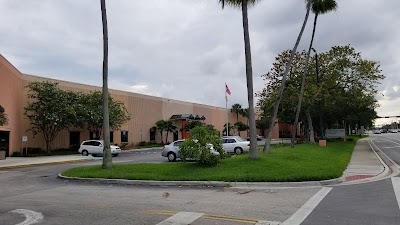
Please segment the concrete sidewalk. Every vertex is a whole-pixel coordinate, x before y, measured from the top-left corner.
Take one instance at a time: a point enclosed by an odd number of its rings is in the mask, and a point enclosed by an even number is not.
[[[383,162],[371,147],[367,139],[363,139],[358,141],[354,150],[349,164],[342,177],[334,180],[336,181],[323,181],[319,182],[319,185],[327,185],[337,183],[348,184],[352,184],[361,182],[365,182],[384,177],[390,175],[390,170],[387,165]],[[91,160],[94,158],[90,156],[70,155],[65,156],[56,156],[34,157],[9,157],[4,160],[0,160],[0,169],[10,168],[14,168],[37,165],[48,164],[65,163],[83,161]],[[268,186],[273,184],[271,183],[248,183],[246,185],[253,185]],[[297,182],[293,186],[307,186],[307,182]],[[315,185],[317,182],[308,182],[311,185]],[[279,186],[285,186],[285,183],[280,183]]]
[[[0,169],[15,168],[31,166],[42,165],[54,164],[63,163],[69,163],[73,162],[88,161],[93,159],[94,158],[90,156],[72,155],[63,155],[61,156],[52,156],[30,157],[8,157],[4,160],[0,160]]]
[[[389,175],[391,171],[387,165],[383,161],[379,156],[373,149],[369,143],[368,138],[358,141],[353,151],[351,159],[347,168],[344,173],[343,178],[343,184],[349,184],[363,182],[381,178]]]

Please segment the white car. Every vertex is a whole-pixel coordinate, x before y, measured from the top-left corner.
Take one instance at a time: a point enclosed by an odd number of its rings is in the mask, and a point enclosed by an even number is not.
[[[89,156],[87,155],[92,154],[92,156],[101,155],[103,155],[104,145],[104,141],[102,140],[88,140],[82,142],[78,151],[80,153],[84,156]],[[110,145],[111,151],[112,156],[117,156],[121,151],[121,150],[118,146],[112,145]]]
[[[229,153],[233,153],[238,155],[243,153],[249,151],[250,147],[250,142],[246,140],[239,136],[225,136],[223,137],[222,138],[222,146],[225,152]]]
[[[162,156],[167,157],[170,162],[176,161],[176,159],[180,159],[181,157],[179,149],[180,144],[184,142],[186,140],[178,140],[173,142],[168,145],[165,145],[161,154]],[[220,153],[214,149],[213,145],[212,144],[208,144],[208,147],[211,153],[212,154],[217,156],[221,154]]]

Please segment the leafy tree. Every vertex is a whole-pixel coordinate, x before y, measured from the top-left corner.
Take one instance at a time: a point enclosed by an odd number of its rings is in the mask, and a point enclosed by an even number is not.
[[[166,121],[165,126],[165,131],[167,132],[166,135],[166,143],[168,143],[168,136],[169,132],[174,132],[177,128],[173,123],[171,120],[167,120],[169,121]]]
[[[57,136],[60,131],[73,126],[77,117],[76,113],[78,110],[74,104],[74,100],[76,95],[72,92],[63,91],[58,88],[57,83],[45,82],[32,82],[27,85],[28,91],[28,98],[31,100],[25,108],[24,115],[30,120],[31,126],[31,130],[35,137],[38,133],[42,134],[46,143],[46,149],[49,153],[51,150],[51,143]]]
[[[7,125],[8,121],[7,114],[6,115],[5,110],[0,104],[0,126],[2,126]]]
[[[283,93],[285,86],[287,75],[291,69],[291,65],[298,47],[308,19],[311,7],[311,1],[313,0],[306,0],[306,14],[304,19],[303,24],[293,49],[292,49],[289,60],[287,62],[285,69],[283,73],[282,79],[280,83],[280,87],[277,96],[276,101],[275,101],[269,128],[267,132],[267,135],[265,143],[263,150],[266,153],[268,153],[270,149],[271,141],[272,130],[274,126],[276,120],[279,107],[280,103],[282,99]]]
[[[236,114],[237,118],[237,123],[239,120],[238,121],[239,114],[241,114],[243,110],[241,105],[237,103],[233,105],[232,104],[231,112],[234,112]]]
[[[192,129],[196,127],[203,126],[203,123],[197,120],[192,120],[194,121],[188,121],[183,129],[186,131],[190,131]]]
[[[248,7],[256,4],[257,0],[218,0],[222,5],[223,9],[226,3],[234,7],[241,8],[242,12],[243,31],[244,37],[245,52],[246,72],[247,90],[249,110],[249,124],[250,142],[250,146],[249,157],[254,159],[259,157],[259,153],[257,147],[256,133],[255,120],[254,103],[253,78],[252,66],[250,41],[248,21]]]
[[[299,118],[304,91],[304,89],[306,78],[308,71],[307,72],[311,49],[313,48],[313,44],[315,33],[317,21],[318,16],[336,9],[337,8],[337,4],[335,0],[313,0],[311,4],[311,6],[312,10],[315,15],[312,35],[309,47],[307,54],[305,65],[305,69],[303,73],[298,103],[296,111],[295,120],[292,132],[291,145],[291,147],[294,147],[295,138],[297,126]]]
[[[375,96],[378,90],[376,86],[383,77],[379,68],[379,63],[364,59],[350,46],[334,46],[329,51],[319,54],[319,76],[317,76],[317,71],[308,68],[307,85],[304,91],[304,103],[301,108],[303,113],[300,113],[300,117],[307,129],[311,130],[315,128],[312,122],[314,120],[320,121],[320,114],[324,115],[325,120],[321,124],[317,130],[322,131],[327,127],[343,127],[344,123],[352,126],[363,124],[366,128],[374,119],[376,114],[375,110],[378,105]],[[279,111],[279,120],[285,122],[293,123],[293,115],[295,111],[298,89],[301,84],[302,75],[305,68],[305,62],[306,52],[296,53],[292,68],[289,74],[281,107]],[[263,76],[268,85],[257,95],[261,98],[258,103],[262,112],[262,116],[268,117],[271,113],[272,104],[278,91],[282,77],[280,70],[286,63],[289,59],[288,52],[284,52],[279,54],[270,72]],[[315,63],[316,57],[312,57],[311,61]],[[312,133],[309,141],[314,141]]]
[[[189,138],[183,142],[180,146],[180,152],[183,163],[186,161],[186,158],[190,158],[195,159],[198,163],[202,165],[213,166],[217,165],[220,159],[225,156],[224,151],[222,147],[222,142],[220,137],[218,131],[209,129],[204,126],[194,127],[191,131]],[[220,156],[213,155],[211,151],[210,144],[212,145],[214,150],[220,153]]]
[[[237,130],[238,130],[239,134],[240,137],[240,132],[243,131],[245,131],[249,129],[248,125],[247,125],[240,121],[239,121],[234,124],[234,125]]]
[[[80,94],[80,100],[78,101],[80,105],[80,109],[77,111],[81,119],[77,121],[76,127],[87,127],[91,131],[95,131],[101,136],[104,128],[103,124],[104,120],[103,115],[103,94],[99,91],[95,91],[88,94]],[[109,119],[109,127],[113,130],[117,130],[125,123],[131,119],[130,115],[122,102],[114,100],[109,94],[108,99],[109,111],[108,115]]]
[[[163,132],[165,131],[167,124],[168,123],[164,120],[160,120],[156,122],[156,127],[157,129],[160,133],[161,143],[163,143]]]
[[[261,118],[257,120],[256,121],[256,125],[257,129],[260,129],[262,134],[263,137],[264,135],[264,131],[269,128],[268,127],[270,121],[268,120],[270,119],[264,116],[261,116]]]

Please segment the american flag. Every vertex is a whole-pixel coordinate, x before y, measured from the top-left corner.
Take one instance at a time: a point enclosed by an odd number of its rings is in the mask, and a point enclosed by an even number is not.
[[[225,83],[226,89],[226,94],[231,95],[231,93],[227,85]]]

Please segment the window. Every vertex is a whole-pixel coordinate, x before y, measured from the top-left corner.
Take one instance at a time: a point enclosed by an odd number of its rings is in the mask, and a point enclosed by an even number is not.
[[[128,142],[128,131],[124,131],[126,130],[122,131],[121,132],[121,142]]]
[[[70,134],[70,146],[79,145],[80,143],[80,132],[71,131]]]
[[[94,145],[93,142],[94,141],[88,141],[86,142],[85,142],[81,145],[91,145],[89,146]]]
[[[179,146],[182,142],[183,141],[178,141],[174,143],[174,146]]]
[[[233,139],[223,139],[223,143],[235,143],[237,142]]]
[[[113,131],[111,131],[110,134],[110,143],[111,143],[115,142],[112,140],[114,139],[113,136]]]
[[[93,140],[98,140],[99,138],[99,136],[96,131],[91,131],[90,134],[90,138],[88,139]]]

